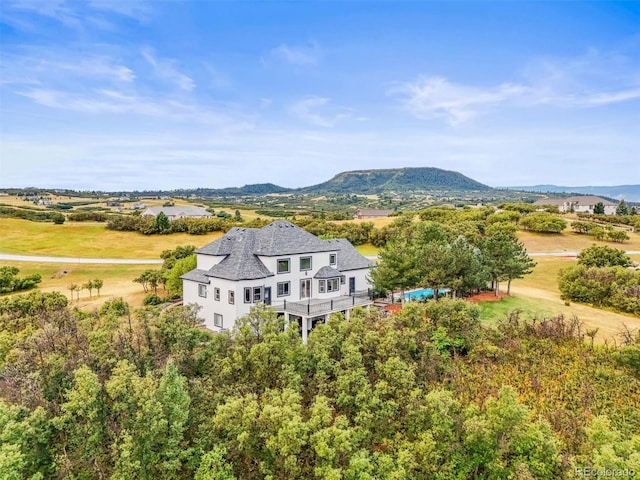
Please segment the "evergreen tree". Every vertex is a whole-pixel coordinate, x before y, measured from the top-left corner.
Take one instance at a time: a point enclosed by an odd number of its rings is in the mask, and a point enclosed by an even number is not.
[[[616,208],[616,215],[628,215],[629,213],[629,208],[627,204],[624,200],[625,199],[621,199]]]
[[[603,202],[598,202],[594,207],[594,214],[604,214],[605,212],[605,208]]]

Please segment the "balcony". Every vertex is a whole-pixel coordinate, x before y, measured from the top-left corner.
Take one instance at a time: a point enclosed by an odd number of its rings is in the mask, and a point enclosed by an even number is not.
[[[308,317],[317,316],[350,309],[356,306],[364,306],[373,304],[373,300],[371,299],[368,291],[357,291],[353,294],[340,296],[332,299],[311,299],[301,302],[285,301],[281,304],[275,304],[272,306],[278,310],[282,309],[285,312]]]

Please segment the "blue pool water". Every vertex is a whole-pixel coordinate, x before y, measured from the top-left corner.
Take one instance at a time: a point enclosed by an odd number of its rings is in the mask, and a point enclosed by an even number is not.
[[[405,300],[423,300],[433,298],[434,294],[433,289],[421,289],[414,291],[405,293]],[[438,292],[439,297],[445,296],[451,289],[439,289]]]

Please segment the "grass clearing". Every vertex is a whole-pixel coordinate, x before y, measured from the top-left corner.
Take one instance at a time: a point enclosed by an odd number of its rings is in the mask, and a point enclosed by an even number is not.
[[[504,297],[498,301],[479,302],[480,314],[480,318],[481,322],[487,325],[494,325],[502,320],[506,320],[511,312],[518,311],[522,313],[521,317],[528,320],[542,318],[553,315],[554,311],[532,298],[510,296],[512,297]]]
[[[136,232],[126,232],[107,230],[104,224],[66,222],[62,225],[9,218],[1,218],[0,229],[4,234],[0,237],[0,252],[13,254],[95,258],[158,258],[163,250],[172,249],[180,245],[193,245],[200,247],[222,236],[223,232],[215,232],[204,235],[175,234],[146,236]]]
[[[614,248],[626,250],[640,250],[640,234],[627,232],[630,238],[629,240],[623,243],[608,242],[595,240],[588,236],[575,233],[570,230],[566,230],[560,234],[548,234],[519,231],[517,234],[519,240],[522,241],[529,252],[550,252],[579,251],[594,244],[601,245],[605,245]]]
[[[356,250],[362,255],[367,256],[376,256],[378,253],[379,248],[369,243],[364,244],[356,246]]]
[[[640,318],[627,314],[619,313],[574,303],[567,305],[560,297],[557,281],[558,274],[561,269],[576,264],[576,259],[558,257],[536,257],[537,264],[532,273],[524,278],[513,281],[511,287],[511,297],[505,298],[497,302],[484,302],[480,304],[481,312],[481,318],[488,323],[492,323],[501,318],[505,318],[510,311],[518,309],[526,313],[524,318],[540,318],[540,316],[562,314],[568,318],[576,316],[583,322],[585,329],[599,328],[596,339],[599,343],[610,342],[616,339],[624,324],[633,329],[640,329]],[[507,288],[503,282],[502,289]]]
[[[76,284],[80,286],[89,281],[95,279],[103,279],[104,285],[98,298],[95,289],[90,299],[88,290],[81,290],[79,301],[75,300],[76,294],[71,304],[80,308],[87,309],[97,308],[112,297],[121,297],[132,305],[141,306],[144,293],[141,285],[132,281],[148,268],[158,268],[158,266],[138,265],[110,265],[64,264],[21,262],[10,262],[0,261],[0,266],[14,266],[20,269],[19,276],[38,274],[42,275],[42,281],[38,286],[38,290],[47,292],[58,291],[69,298],[71,293],[67,287],[72,284]],[[16,292],[14,295],[28,292]]]

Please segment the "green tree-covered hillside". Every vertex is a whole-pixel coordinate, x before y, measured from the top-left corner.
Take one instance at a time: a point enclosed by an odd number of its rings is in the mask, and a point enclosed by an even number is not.
[[[303,192],[312,193],[345,193],[374,194],[386,192],[427,192],[431,190],[439,191],[443,190],[454,191],[489,191],[491,188],[467,177],[458,172],[450,171],[434,168],[423,167],[425,168],[407,168],[366,170],[342,172],[326,182],[302,189]]]
[[[409,304],[398,316],[386,317],[354,310],[348,322],[338,315],[312,332],[307,345],[302,345],[296,329],[283,330],[283,323],[268,306],[255,309],[231,332],[213,335],[199,328],[195,310],[183,306],[161,312],[152,308],[133,312],[119,300],[108,301],[99,311],[85,312],[69,308],[63,294],[38,292],[0,301],[0,478],[198,479],[550,479],[573,478],[577,468],[640,470],[640,387],[637,340],[624,347],[591,346],[582,340],[579,322],[558,317],[525,324],[514,315],[494,328],[480,327],[477,308],[460,300]]]

